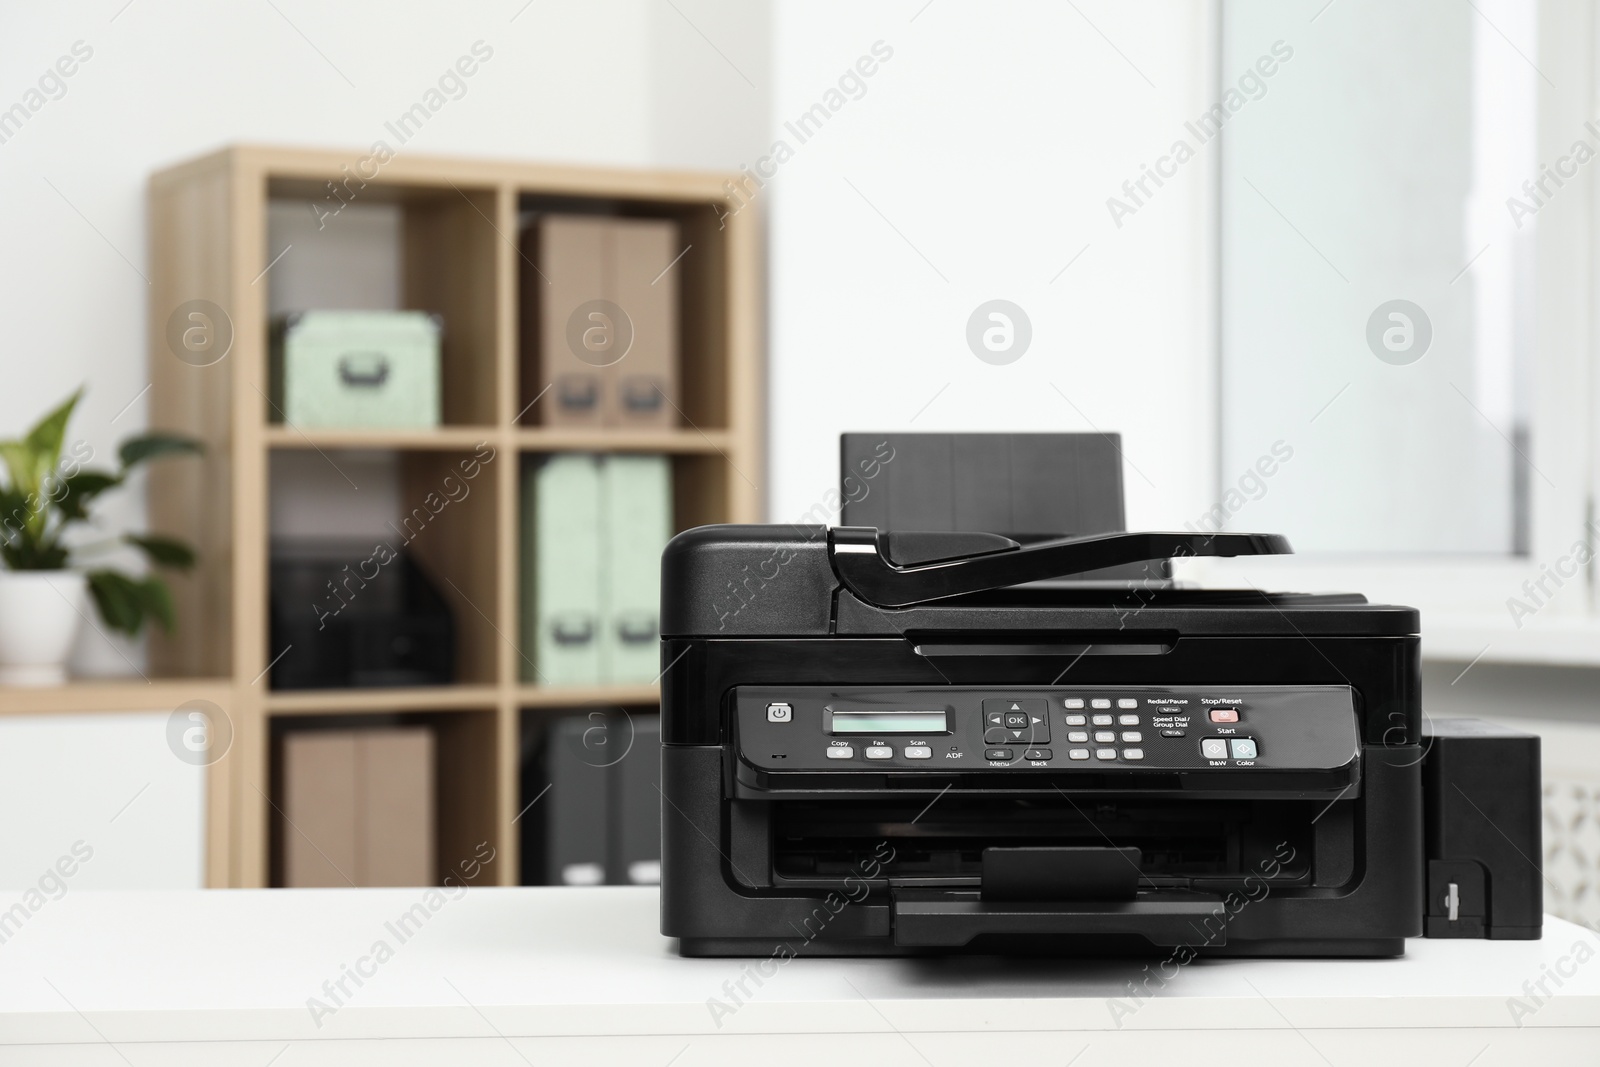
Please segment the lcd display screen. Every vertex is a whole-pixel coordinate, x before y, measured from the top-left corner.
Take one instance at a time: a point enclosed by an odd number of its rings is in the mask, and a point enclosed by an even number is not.
[[[947,733],[947,716],[944,710],[888,710],[884,711],[831,711],[830,733],[835,734],[922,734]]]

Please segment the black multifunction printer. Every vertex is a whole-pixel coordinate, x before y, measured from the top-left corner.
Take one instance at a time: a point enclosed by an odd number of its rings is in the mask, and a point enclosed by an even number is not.
[[[1486,743],[1520,745],[1515,766],[1463,735],[1426,780],[1417,610],[1346,596],[1178,588],[1165,579],[1170,558],[1288,553],[1283,537],[1234,533],[1112,533],[1023,543],[995,534],[795,525],[721,525],[688,530],[668,544],[662,570],[662,928],[686,955],[976,953],[1393,956],[1426,927],[1430,936],[1537,937],[1540,920],[1537,738]],[[1155,580],[1039,585],[1044,580],[1148,564]],[[1425,815],[1427,788],[1450,801]],[[1493,811],[1503,829],[1465,824]]]

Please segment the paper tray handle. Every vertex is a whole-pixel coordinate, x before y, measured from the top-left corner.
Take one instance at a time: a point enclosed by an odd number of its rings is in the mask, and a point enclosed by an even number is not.
[[[1167,948],[1185,945],[1214,947],[1226,944],[1228,912],[1219,895],[1181,891],[1139,893],[1132,901],[1087,901],[999,902],[982,900],[977,890],[898,889],[893,892],[891,915],[893,942],[900,947],[953,948],[963,946],[984,935],[1116,935],[1141,937],[1156,947]]]

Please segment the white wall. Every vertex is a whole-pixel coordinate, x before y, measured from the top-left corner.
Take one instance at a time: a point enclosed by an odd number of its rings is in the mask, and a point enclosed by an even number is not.
[[[792,521],[838,484],[837,436],[842,430],[961,430],[1120,431],[1123,435],[1129,522],[1134,529],[1180,526],[1209,506],[1213,483],[1212,326],[1205,243],[1213,159],[1202,153],[1118,229],[1105,202],[1168,147],[1210,94],[1208,4],[1021,3],[986,5],[906,0],[889,5],[777,0],[774,19],[774,126],[794,152],[761,194],[771,212],[770,518]],[[964,339],[968,317],[979,303],[995,297],[1020,304],[1033,323],[1032,347],[1015,363],[997,367],[976,359]],[[811,108],[879,39],[893,50],[860,97],[845,104],[805,144],[781,126]]]
[[[0,39],[0,111],[19,101],[39,76],[78,41],[93,54],[0,150],[0,197],[6,220],[0,258],[0,437],[18,433],[81,383],[90,387],[71,432],[109,459],[120,439],[144,427],[146,284],[144,190],[151,171],[231,142],[245,141],[365,149],[455,61],[481,39],[494,55],[407,146],[419,152],[626,165],[732,166],[764,144],[768,77],[768,7],[734,0],[593,0],[585,3],[513,0],[477,4],[361,3],[329,5],[297,0],[222,5],[190,0],[103,0],[83,5],[9,5]],[[76,656],[78,668],[126,674],[128,663],[91,632]],[[138,492],[107,498],[104,516],[113,524],[141,521]]]
[[[71,888],[196,888],[203,880],[204,769],[175,758],[167,742],[168,713],[135,713],[0,718],[0,816],[5,820],[5,847],[0,850],[0,912],[9,908],[18,897],[11,891],[32,888],[66,855],[70,861],[58,873],[76,866],[70,860],[75,844],[81,865],[68,880]],[[46,884],[47,896],[63,890]]]

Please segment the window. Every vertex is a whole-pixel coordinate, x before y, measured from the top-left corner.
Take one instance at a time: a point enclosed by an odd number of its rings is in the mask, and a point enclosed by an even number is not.
[[[1248,524],[1283,532],[1304,552],[1528,554],[1531,480],[1540,476],[1529,453],[1529,369],[1533,355],[1535,211],[1509,213],[1507,197],[1536,172],[1537,72],[1505,39],[1532,41],[1536,8],[1523,2],[1479,3],[1487,17],[1454,0],[1406,5],[1348,4],[1307,23],[1305,13],[1265,0],[1225,5],[1221,75],[1242,85],[1247,102],[1227,125],[1221,141],[1222,471],[1245,471],[1280,441],[1293,457],[1248,514]],[[1272,78],[1261,78],[1255,64],[1278,43],[1291,54]]]
[[[1436,656],[1600,661],[1600,626],[1594,615],[1593,437],[1594,177],[1586,172],[1600,156],[1600,122],[1593,121],[1592,10],[1552,18],[1550,5],[1512,0],[1442,0],[1394,5],[1368,0],[1286,5],[1265,0],[1225,0],[1220,9],[1217,93],[1229,108],[1218,155],[1219,459],[1222,493],[1244,486],[1219,518],[1225,529],[1285,532],[1300,556],[1199,567],[1204,576],[1280,588],[1345,588],[1424,609],[1424,651]],[[1267,456],[1271,477],[1251,477]]]

